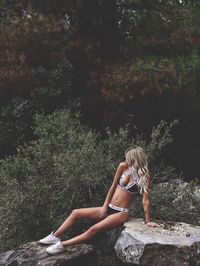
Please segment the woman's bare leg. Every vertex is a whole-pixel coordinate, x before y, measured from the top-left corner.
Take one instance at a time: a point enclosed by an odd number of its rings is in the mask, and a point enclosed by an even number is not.
[[[128,213],[120,212],[108,216],[101,221],[97,223],[91,227],[85,232],[79,235],[68,240],[62,242],[63,245],[66,246],[74,245],[82,243],[84,243],[90,239],[95,235],[98,233],[113,229],[121,225],[126,221],[128,220],[129,215]]]
[[[75,223],[78,219],[85,219],[83,218],[92,219],[99,219],[98,214],[99,211],[101,207],[94,207],[92,208],[87,208],[77,209],[73,210],[71,214],[69,216],[64,222],[53,234],[54,236],[58,237],[66,231],[70,229]]]

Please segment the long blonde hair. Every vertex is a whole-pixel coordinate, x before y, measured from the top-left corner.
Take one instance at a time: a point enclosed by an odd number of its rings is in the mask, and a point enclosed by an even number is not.
[[[137,172],[139,177],[139,181],[138,182],[141,187],[141,191],[139,192],[146,191],[144,192],[148,193],[148,178],[149,174],[148,165],[148,159],[147,155],[143,149],[142,147],[138,146],[135,147],[130,149],[128,149],[125,153],[126,162],[130,168],[133,167]]]

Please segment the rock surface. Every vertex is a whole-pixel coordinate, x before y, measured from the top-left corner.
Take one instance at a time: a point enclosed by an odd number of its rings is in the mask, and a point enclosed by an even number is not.
[[[68,247],[65,253],[51,256],[46,253],[46,246],[39,245],[37,242],[31,242],[20,246],[12,250],[0,254],[0,266],[78,266],[82,265],[93,266],[117,266],[128,265],[155,266],[200,266],[200,227],[194,226],[184,223],[165,222],[159,221],[160,228],[150,227],[142,223],[142,219],[133,218],[124,224],[125,228],[121,233],[115,244],[115,252],[102,252],[97,246],[84,244]]]
[[[115,245],[115,249],[118,257],[124,262],[134,265],[153,266],[200,266],[200,227],[194,226],[184,223],[163,222],[159,222],[160,227],[155,228],[147,226],[146,224],[142,224],[142,219],[131,218],[125,225],[126,229],[122,232]]]
[[[83,244],[67,248],[66,252],[61,254],[51,256],[46,253],[46,246],[39,245],[37,242],[31,242],[18,247],[18,248],[0,254],[0,266],[39,266],[71,266],[86,265],[91,266],[95,265],[95,260],[96,258],[94,249],[92,245],[87,245]]]

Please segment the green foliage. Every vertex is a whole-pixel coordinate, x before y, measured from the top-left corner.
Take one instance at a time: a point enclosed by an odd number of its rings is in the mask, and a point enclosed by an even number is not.
[[[1,157],[16,152],[16,148],[31,139],[38,139],[18,149],[18,153],[0,162],[0,232],[8,247],[29,240],[36,239],[50,230],[53,226],[57,226],[72,209],[101,203],[110,184],[117,164],[123,159],[123,153],[129,146],[140,145],[146,149],[149,155],[153,183],[158,183],[177,176],[175,169],[166,165],[164,159],[167,145],[173,141],[171,130],[177,122],[168,123],[163,120],[172,121],[176,117],[181,118],[182,127],[176,141],[183,138],[185,132],[189,132],[188,138],[195,142],[186,149],[182,139],[180,154],[188,164],[192,154],[193,165],[199,172],[197,160],[199,153],[195,152],[199,135],[193,140],[192,130],[198,125],[199,109],[199,86],[200,54],[199,31],[200,25],[199,14],[200,6],[199,1],[130,0],[102,1],[91,0],[85,1],[31,1],[2,1],[0,3],[0,20],[1,24],[0,47],[1,58],[0,77],[0,145]],[[128,122],[149,137],[148,142],[142,135],[130,137],[134,134],[126,129],[119,129],[116,133],[107,128],[104,139],[94,131],[80,124],[79,117],[68,110],[58,111],[49,116],[35,115],[36,124],[33,135],[33,113],[43,111],[45,115],[65,106],[75,97],[81,97],[81,108],[85,111],[83,119],[99,128],[108,125],[117,129]],[[186,207],[178,201],[176,207],[178,211],[170,203],[165,190],[152,187],[152,211],[156,218],[177,219],[178,213],[184,220],[187,213]],[[190,202],[192,189],[183,195],[183,201],[198,205],[196,201]],[[196,209],[187,216],[193,219]],[[142,215],[139,201],[137,211]],[[153,127],[151,137],[149,134]],[[185,167],[184,162],[180,168]]]
[[[200,62],[200,56],[198,50],[192,49],[188,55],[183,55],[175,57],[155,56],[153,55],[149,56],[139,56],[126,64],[109,64],[105,67],[105,71],[101,78],[102,92],[105,98],[111,102],[117,101],[118,102],[126,102],[147,96],[154,96],[161,95],[176,94],[178,98],[182,95],[187,95],[190,99],[191,102],[196,101],[196,97],[193,95],[198,95],[198,91]]]
[[[175,179],[168,182],[162,184],[156,185],[153,187],[151,195],[152,203],[152,215],[158,219],[168,220],[175,221],[184,222],[197,225],[200,225],[200,202],[199,204],[200,190],[199,183],[195,181],[188,183],[185,182],[181,179],[177,180]]]
[[[152,134],[153,138],[148,143],[139,136],[135,139],[131,139],[127,129],[120,129],[118,133],[107,130],[106,136],[102,139],[99,135],[86,126],[81,125],[79,119],[79,115],[68,110],[61,110],[55,112],[51,115],[46,116],[42,115],[36,115],[35,119],[36,123],[35,129],[35,133],[37,140],[24,147],[20,147],[16,155],[0,161],[0,226],[1,236],[8,247],[27,241],[37,239],[48,232],[54,227],[58,226],[69,213],[75,208],[101,205],[112,182],[115,170],[120,161],[124,160],[124,150],[135,145],[142,145],[147,151],[150,157],[152,152],[161,155],[164,144],[160,148],[159,144],[163,138],[171,126],[165,123],[155,129],[156,133]],[[154,172],[153,165],[159,164],[159,155],[155,161],[149,160],[152,167],[152,172]],[[158,131],[162,128],[162,134]],[[169,138],[165,143],[169,144]],[[158,142],[156,147],[155,139]]]
[[[150,152],[152,161],[156,160],[159,155],[160,157],[160,153],[162,153],[166,146],[172,142],[173,140],[172,133],[172,129],[178,122],[178,120],[174,120],[174,121],[170,123],[166,123],[168,122],[162,120],[158,126],[153,128],[151,136],[151,141]]]
[[[0,38],[0,42],[4,48],[2,55],[2,61],[0,75],[0,102],[1,106],[0,111],[0,156],[3,157],[16,151],[16,147],[24,142],[33,138],[33,133],[31,128],[33,124],[33,114],[37,111],[43,111],[46,113],[50,113],[56,109],[66,104],[71,98],[71,85],[73,76],[72,73],[72,65],[65,56],[66,50],[62,43],[66,41],[65,37],[60,35],[58,30],[51,28],[54,33],[49,34],[50,26],[47,22],[43,21],[42,26],[38,23],[39,17],[36,18],[38,32],[36,34],[32,29],[25,25],[20,25],[17,32],[7,26],[10,31],[4,28],[4,24],[2,24],[3,33]],[[44,29],[43,26],[48,24],[49,29]]]
[[[14,152],[16,152],[16,148],[20,145],[24,143],[25,140],[26,142],[28,135],[30,138],[30,125],[32,125],[33,108],[32,108],[31,104],[28,100],[21,98],[17,98],[13,99],[9,104],[5,105],[0,108],[0,157],[7,155],[5,154],[10,154]]]
[[[150,196],[151,200],[151,218],[154,220],[175,221],[180,222],[184,222],[195,225],[200,225],[200,205],[199,201],[200,195],[200,187],[198,182],[196,181],[188,183],[184,181],[181,177],[178,179],[176,179],[178,174],[174,173],[171,176],[170,180],[157,184],[154,182],[151,183],[151,192]],[[134,217],[144,217],[142,206],[142,195],[133,201],[131,209]],[[157,172],[158,178],[162,180],[162,173]],[[170,171],[166,174],[170,175]],[[165,170],[169,171],[169,168]]]
[[[126,114],[132,115],[131,123],[146,133],[162,119],[169,121],[177,117],[186,117],[184,113],[190,113],[192,118],[195,107],[199,111],[199,94],[198,90],[199,78],[199,22],[198,15],[199,5],[198,1],[139,1],[135,0],[97,1],[49,1],[45,3],[38,1],[15,1],[0,1],[6,11],[1,20],[0,50],[2,61],[0,69],[0,102],[8,104],[11,98],[20,97],[25,97],[37,111],[43,109],[45,113],[51,113],[57,108],[67,105],[69,99],[79,97],[81,98],[82,108],[87,114],[85,119],[96,127],[113,126],[117,116],[122,115],[120,121],[128,120]],[[95,115],[90,115],[97,112],[99,116],[98,123]],[[30,131],[21,133],[31,135]]]
[[[190,52],[191,47],[195,48],[198,42],[196,36],[199,36],[199,12],[200,8],[199,1],[159,1],[161,0],[150,1],[142,0],[144,1],[131,0],[125,1],[119,0],[119,7],[121,15],[120,26],[121,30],[123,31],[126,42],[126,46],[124,51],[129,58],[131,52],[135,54],[133,55],[144,54],[166,55],[166,54],[174,56]]]
[[[0,3],[0,7],[4,7],[5,5],[5,0],[1,0]]]
[[[30,96],[31,100],[35,106],[37,111],[41,111],[42,110],[48,112],[52,112],[57,108],[61,107],[67,103],[71,98],[72,91],[71,90],[72,70],[72,66],[67,58],[62,58],[58,64],[51,69],[46,69],[45,67],[39,66],[38,68],[32,69],[31,73],[35,78],[37,80],[37,84],[34,90],[30,91]]]

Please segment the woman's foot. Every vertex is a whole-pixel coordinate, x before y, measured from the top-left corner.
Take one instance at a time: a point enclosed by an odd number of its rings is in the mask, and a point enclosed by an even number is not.
[[[46,245],[51,244],[55,244],[59,242],[61,240],[59,238],[54,236],[53,233],[52,231],[52,233],[44,238],[39,240],[39,243],[44,244],[48,244]]]
[[[66,251],[66,250],[61,241],[59,241],[59,242],[53,245],[52,245],[46,249],[47,253],[52,254],[52,255],[60,253]]]

